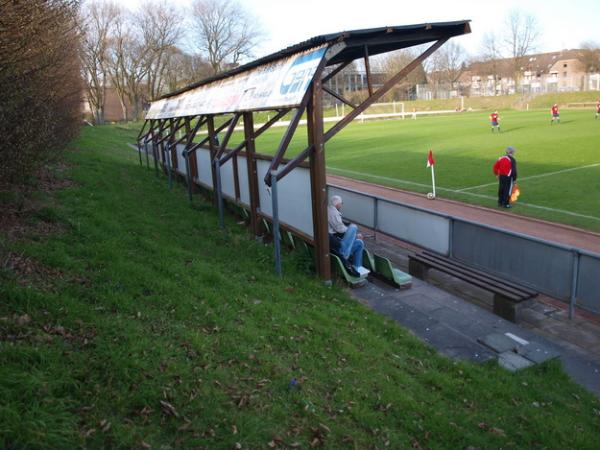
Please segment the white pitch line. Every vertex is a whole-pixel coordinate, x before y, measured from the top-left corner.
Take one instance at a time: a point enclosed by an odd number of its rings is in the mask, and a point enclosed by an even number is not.
[[[551,176],[558,174],[574,171],[582,169],[600,166],[600,163],[596,163],[590,165],[574,167],[574,168],[565,169],[558,171],[535,175],[520,178],[520,180],[527,180],[544,177]],[[489,186],[497,185],[497,182],[493,182],[480,185],[464,188],[457,190],[457,192],[463,192],[469,190],[476,189]]]
[[[333,171],[361,176],[393,182],[399,184],[405,184],[429,188],[431,185],[404,180],[387,177],[349,170],[332,167],[328,167],[327,169]],[[564,210],[531,204],[520,201],[517,203],[521,206],[553,212],[593,220],[600,221],[600,217],[586,215]],[[440,187],[438,185],[437,190],[451,192],[457,194],[493,200],[497,200],[497,197],[488,195],[474,193],[465,191]],[[600,165],[599,163],[594,165]]]
[[[327,169],[344,173],[362,176],[383,180],[397,183],[401,184],[405,184],[429,188],[431,185],[404,180],[376,175],[360,172],[349,170],[332,167],[328,166]],[[442,190],[454,192],[456,191],[449,189],[437,187],[437,189]]]
[[[522,206],[554,212],[572,216],[600,221],[600,217],[586,215],[564,210],[547,207],[526,203],[518,201],[518,204]],[[471,194],[466,192],[463,194]],[[490,198],[495,198],[494,196]]]

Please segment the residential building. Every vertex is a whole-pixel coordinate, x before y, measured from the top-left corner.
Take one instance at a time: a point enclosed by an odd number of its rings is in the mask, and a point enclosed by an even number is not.
[[[516,71],[512,59],[501,59],[472,63],[463,74],[458,82],[467,90],[471,96],[487,96],[511,94],[518,93],[531,94],[551,92],[564,92],[590,90],[600,90],[600,73],[587,73],[582,60],[582,51],[575,49],[526,56]]]

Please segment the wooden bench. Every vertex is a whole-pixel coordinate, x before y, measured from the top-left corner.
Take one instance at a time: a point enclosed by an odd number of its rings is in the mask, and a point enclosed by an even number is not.
[[[514,282],[503,279],[468,266],[455,260],[427,251],[409,256],[409,273],[418,278],[425,280],[429,269],[435,269],[467,282],[493,294],[493,310],[495,314],[513,322],[517,322],[520,309],[529,304],[538,293],[530,288]]]

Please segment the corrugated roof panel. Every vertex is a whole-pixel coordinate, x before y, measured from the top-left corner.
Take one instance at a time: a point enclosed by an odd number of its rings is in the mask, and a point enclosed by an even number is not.
[[[257,74],[267,74],[272,69],[281,77],[271,83],[278,82],[277,87],[281,90],[289,81],[284,78],[290,74],[285,67],[297,65],[294,61],[306,54],[313,54],[315,48],[323,51],[322,58],[326,49],[338,43],[343,44],[340,50],[325,63],[331,65],[363,57],[366,45],[370,56],[423,44],[441,39],[470,33],[469,20],[454,22],[428,23],[400,26],[392,26],[339,32],[314,37],[234,69],[205,79],[165,95],[151,105],[147,119],[178,117],[201,114],[213,114],[246,110],[253,110],[298,105],[303,94],[291,96],[278,98],[276,92],[268,89],[260,90],[252,87],[267,81],[268,75],[261,81]],[[259,101],[261,95],[269,101]],[[296,71],[296,76],[301,76],[300,71]]]

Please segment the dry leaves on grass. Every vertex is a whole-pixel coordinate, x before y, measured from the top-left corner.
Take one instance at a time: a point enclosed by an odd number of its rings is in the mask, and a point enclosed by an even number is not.
[[[53,287],[58,280],[64,279],[65,275],[62,271],[51,267],[48,267],[31,258],[12,252],[10,252],[3,257],[2,266],[6,269],[11,270],[16,276],[20,285],[28,285],[34,282],[43,287]]]
[[[160,401],[161,409],[165,415],[176,417],[178,418],[179,414],[176,409],[171,403],[162,400]]]

